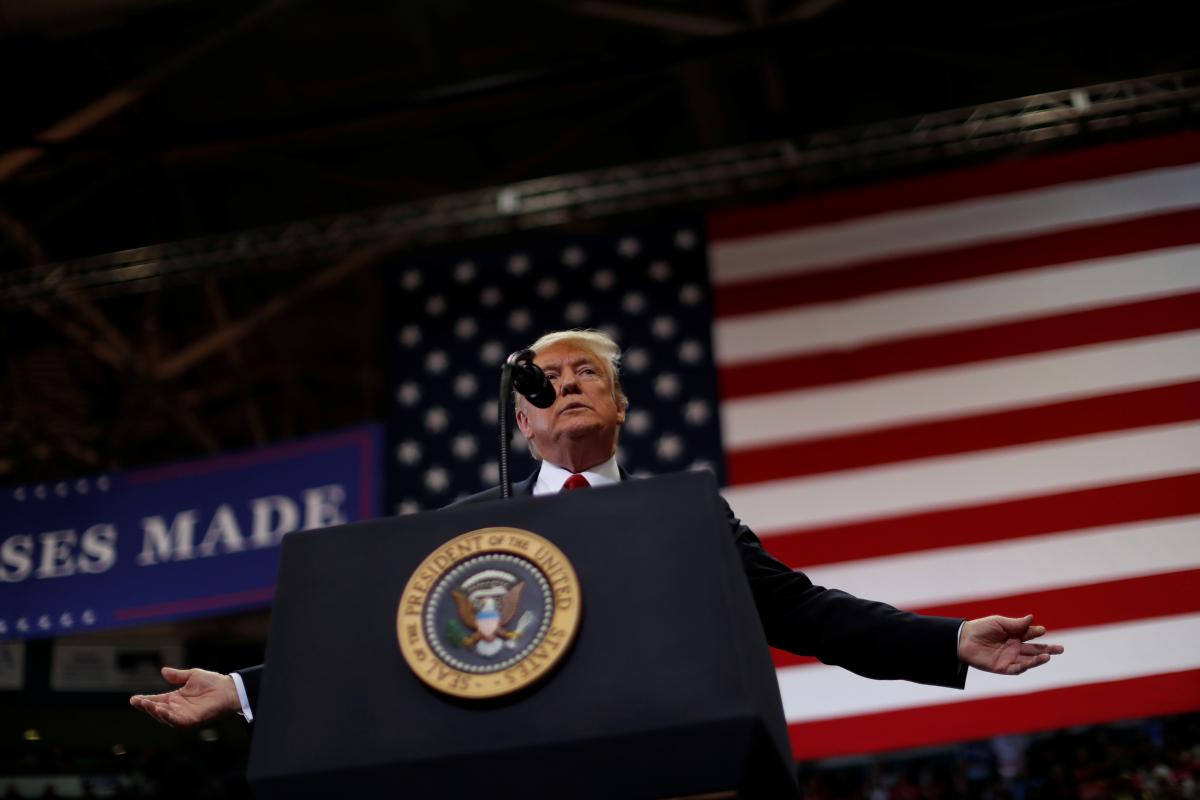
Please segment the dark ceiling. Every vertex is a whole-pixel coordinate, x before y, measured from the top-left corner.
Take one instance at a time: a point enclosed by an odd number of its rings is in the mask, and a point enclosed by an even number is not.
[[[1198,67],[1194,4],[1161,0],[875,3],[858,0],[637,0],[532,0],[501,4],[447,0],[368,1],[240,0],[0,0],[0,73],[5,76],[0,142],[0,269],[8,270],[145,245],[396,203],[525,179],[691,153],[1037,93]],[[320,307],[297,301],[184,374],[165,375],[160,359],[237,320],[252,316],[297,279],[262,275],[221,276],[193,290],[100,300],[81,298],[6,308],[0,336],[8,370],[0,383],[0,481],[41,480],[251,444],[379,416],[384,398],[377,277],[365,270],[323,293]]]
[[[56,260],[377,205],[509,181],[647,159],[1196,66],[1194,4],[1145,0],[978,3],[869,3],[862,0],[570,2],[543,0],[498,4],[451,0],[366,1],[124,0],[0,0],[0,69],[6,77],[1,145],[7,149],[38,143],[39,135],[91,107],[97,113],[1,184],[3,209],[29,231],[47,260]]]

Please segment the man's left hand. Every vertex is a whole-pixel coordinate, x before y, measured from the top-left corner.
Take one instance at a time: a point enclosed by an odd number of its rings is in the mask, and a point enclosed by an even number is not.
[[[1057,644],[1029,643],[1046,633],[1045,627],[1033,624],[1033,614],[1020,618],[992,616],[966,621],[961,632],[958,650],[959,659],[968,665],[987,672],[1012,675],[1020,674],[1031,668],[1048,662],[1052,655],[1063,654],[1064,648]]]

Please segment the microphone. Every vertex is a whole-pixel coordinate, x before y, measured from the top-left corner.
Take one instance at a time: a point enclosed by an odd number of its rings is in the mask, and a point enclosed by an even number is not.
[[[527,349],[510,354],[506,362],[511,367],[513,379],[513,388],[538,408],[549,408],[555,401],[557,392],[540,368],[533,362],[534,354],[533,350]]]

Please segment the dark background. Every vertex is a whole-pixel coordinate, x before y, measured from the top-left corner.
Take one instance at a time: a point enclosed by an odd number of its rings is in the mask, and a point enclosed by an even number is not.
[[[1161,0],[875,3],[858,0],[639,0],[632,2],[531,0],[499,4],[449,0],[319,2],[310,0],[0,0],[0,351],[0,484],[37,482],[198,456],[382,418],[388,406],[383,286],[376,265],[414,245],[445,249],[512,229],[447,225],[441,234],[393,236],[379,251],[356,251],[352,242],[288,251],[190,262],[178,279],[138,282],[124,275],[64,288],[57,278],[94,266],[149,263],[188,246],[150,247],[184,240],[209,253],[215,235],[265,229],[261,240],[299,239],[342,215],[425,202],[519,182],[789,140],[802,147],[842,129],[862,139],[876,123],[1062,90],[1199,68],[1194,4]],[[162,730],[111,695],[61,695],[47,690],[51,641],[29,643],[26,693],[3,699],[0,753],[7,770],[140,770],[176,796],[237,794],[248,735],[240,719],[227,720],[208,734]],[[933,152],[907,161],[848,161],[779,181],[659,202],[641,216],[719,208],[979,161],[1196,126],[1196,103],[1164,115],[1146,114],[1063,137],[1029,137],[978,150]],[[185,640],[187,663],[225,670],[257,661],[265,631],[264,613],[144,629],[131,635]],[[593,229],[632,206],[584,217],[563,216],[564,224]],[[39,743],[16,738],[32,724],[45,734]]]
[[[275,0],[0,0],[0,74],[5,75],[0,131],[0,337],[0,482],[43,481],[247,446],[381,417],[386,403],[380,295],[378,253],[356,254],[350,240],[329,245],[329,228],[379,208],[435,210],[442,199],[521,181],[609,168],[605,181],[621,184],[621,166],[669,159],[742,158],[761,142],[794,142],[801,153],[833,130],[868,139],[874,123],[1013,98],[1196,68],[1194,4],[1149,0],[976,3],[873,3],[862,0],[569,2],[529,1],[496,5],[454,0],[396,2]],[[1000,142],[974,150],[939,149],[905,160],[830,158],[822,170],[658,199],[642,207],[689,206],[693,212],[975,161],[1195,125],[1195,101],[1167,115],[1128,115],[1106,126]],[[52,268],[29,272],[32,265],[151,261],[165,250],[118,251],[184,240],[209,253],[214,235],[259,230],[259,244],[291,241],[288,259],[233,243],[218,264],[194,258],[178,280],[137,283],[126,274],[64,289]],[[427,213],[381,255],[423,244],[450,248],[505,228],[448,224],[431,233]],[[537,220],[585,225],[635,207],[621,203],[592,212]],[[303,246],[315,218],[326,246]]]

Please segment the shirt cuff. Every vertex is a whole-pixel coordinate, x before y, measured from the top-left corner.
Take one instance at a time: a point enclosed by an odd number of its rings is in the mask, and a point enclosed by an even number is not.
[[[247,723],[253,722],[254,716],[247,696],[242,678],[238,672],[233,672],[229,674],[233,680],[241,707],[240,715],[244,717]]]

